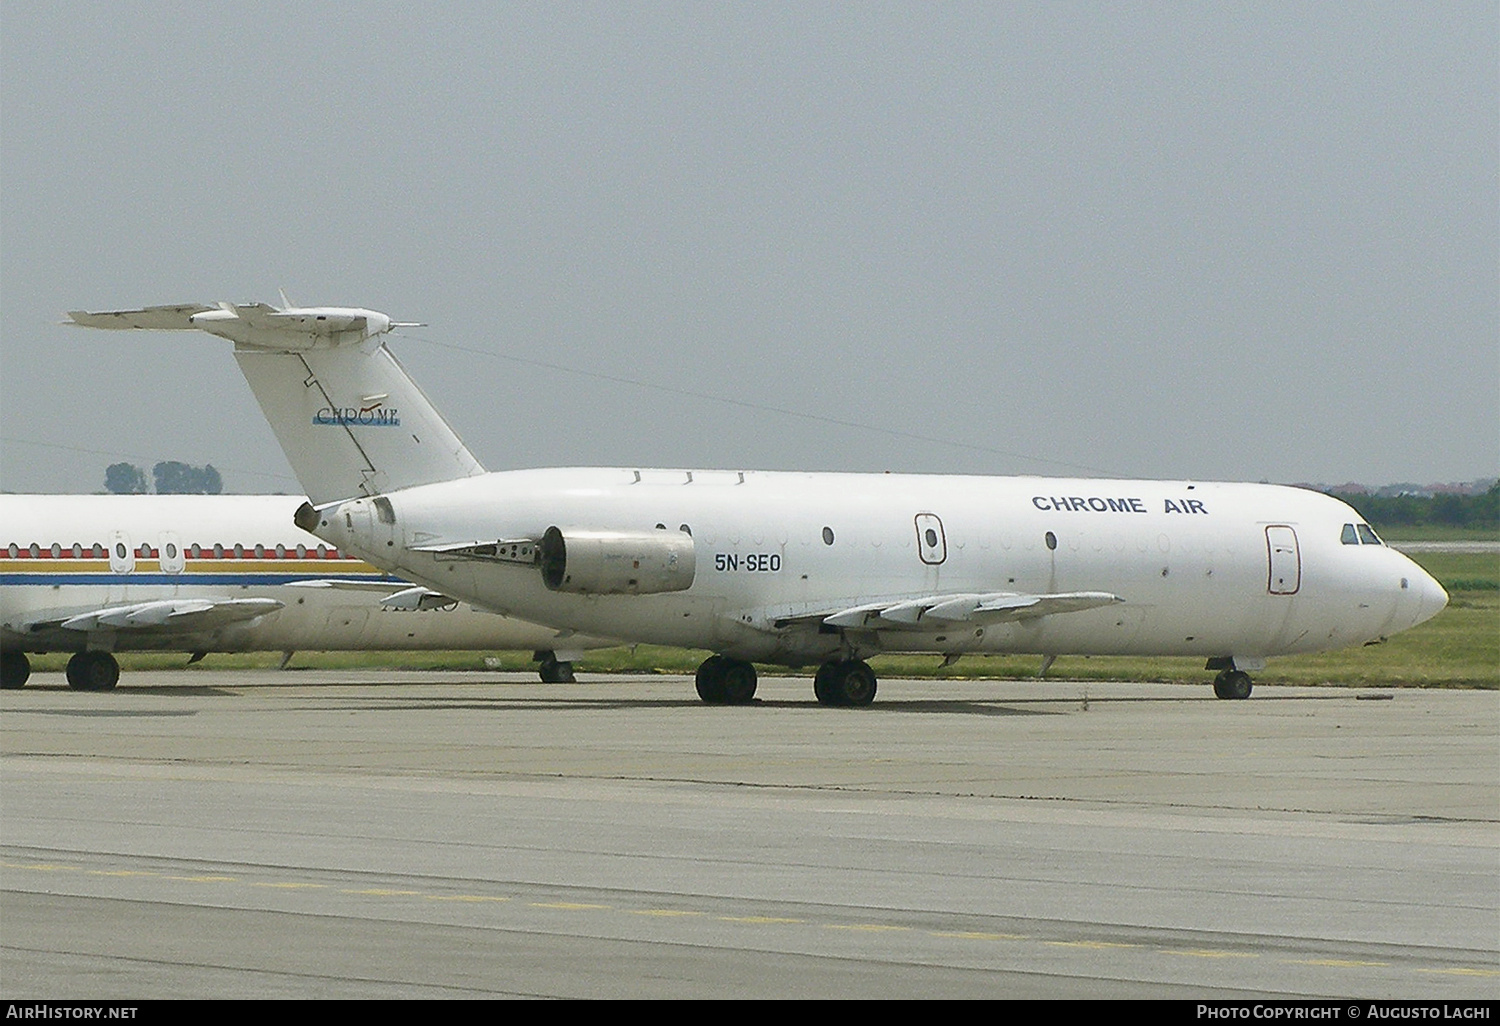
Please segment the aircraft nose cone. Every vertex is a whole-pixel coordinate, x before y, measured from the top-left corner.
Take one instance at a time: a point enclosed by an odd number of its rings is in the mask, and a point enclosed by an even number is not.
[[[1412,589],[1416,591],[1419,602],[1417,614],[1414,623],[1422,623],[1435,616],[1445,608],[1449,600],[1448,594],[1438,581],[1425,571],[1417,570],[1417,579],[1411,582]]]

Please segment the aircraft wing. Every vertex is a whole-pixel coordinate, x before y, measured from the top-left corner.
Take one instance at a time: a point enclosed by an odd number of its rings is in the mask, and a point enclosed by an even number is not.
[[[839,628],[870,630],[932,630],[959,623],[986,625],[1023,620],[1102,607],[1125,601],[1119,596],[1105,592],[1071,592],[1043,594],[992,593],[945,594],[874,602],[847,608],[776,620],[777,625],[786,626],[792,621],[811,621]]]
[[[102,630],[117,630],[153,632],[165,635],[198,632],[256,618],[281,608],[284,604],[274,599],[251,598],[247,599],[168,599],[110,606],[85,611],[47,614],[32,617],[21,627],[31,631],[58,628],[83,632]]]

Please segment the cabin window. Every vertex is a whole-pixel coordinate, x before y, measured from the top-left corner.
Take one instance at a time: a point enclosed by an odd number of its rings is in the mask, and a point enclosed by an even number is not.
[[[71,553],[74,558],[81,558],[83,554],[82,547],[80,543],[74,543],[71,548]]]
[[[938,537],[936,531],[931,528],[927,528],[924,533],[924,536],[927,546],[935,548],[938,543]]]
[[[175,559],[177,555],[177,548],[175,543],[168,542],[165,547],[166,557],[169,559]]]
[[[1362,544],[1373,545],[1379,545],[1383,544],[1381,540],[1371,527],[1367,524],[1361,523],[1356,526]]]
[[[835,536],[831,527],[825,526],[822,530],[822,538],[825,545],[832,545],[834,542]]]
[[[679,531],[691,537],[692,533],[690,526],[685,523],[679,525]]]
[[[117,543],[115,547],[116,555],[118,559],[123,560],[127,557],[127,553],[126,546],[122,543]]]
[[[1056,550],[1058,544],[1056,536],[1053,532],[1049,531],[1045,533],[1044,540],[1046,545],[1049,550]]]
[[[1345,545],[1355,545],[1360,543],[1358,537],[1354,524],[1346,524],[1342,526],[1341,539],[1341,543]]]

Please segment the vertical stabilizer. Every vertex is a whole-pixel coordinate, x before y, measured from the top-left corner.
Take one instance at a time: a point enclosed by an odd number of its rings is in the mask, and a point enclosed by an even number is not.
[[[353,308],[282,308],[221,303],[214,307],[192,304],[103,313],[71,312],[71,322],[92,328],[198,329],[235,341],[235,356],[305,492],[314,504],[481,474],[484,470],[378,337],[398,325],[382,313]]]
[[[286,352],[238,346],[235,356],[309,499],[316,505],[359,494],[369,495],[483,473],[481,466],[383,344],[369,352],[355,347]]]

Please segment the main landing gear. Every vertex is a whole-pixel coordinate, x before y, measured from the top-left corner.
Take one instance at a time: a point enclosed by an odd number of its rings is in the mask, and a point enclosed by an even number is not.
[[[720,655],[712,655],[702,663],[696,672],[696,688],[700,697],[705,703],[738,705],[750,703],[755,695],[758,679],[752,663]]]
[[[1252,682],[1248,673],[1239,670],[1227,669],[1220,672],[1215,679],[1213,684],[1215,695],[1221,699],[1246,699],[1250,697],[1252,690]]]
[[[120,669],[117,661],[111,653],[102,651],[83,651],[71,656],[66,668],[66,678],[70,687],[76,690],[105,691],[114,689],[119,679]]]
[[[819,703],[826,706],[847,707],[868,706],[874,701],[877,688],[877,679],[872,669],[861,659],[825,662],[818,670],[814,682],[814,691]],[[696,690],[704,703],[733,705],[746,704],[753,700],[757,685],[756,670],[749,662],[721,655],[713,655],[704,661],[696,672]]]
[[[30,674],[30,665],[28,657],[24,652],[9,650],[0,652],[0,689],[18,689],[24,686]]]

